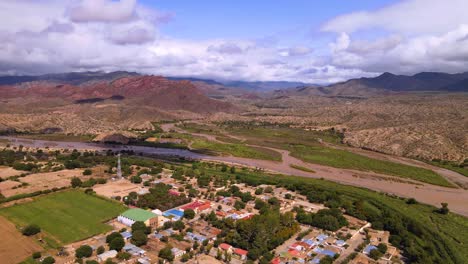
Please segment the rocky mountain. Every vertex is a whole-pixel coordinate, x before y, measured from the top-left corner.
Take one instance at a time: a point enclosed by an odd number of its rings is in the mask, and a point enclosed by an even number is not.
[[[411,76],[401,75],[397,75],[387,72],[373,78],[364,78],[353,79],[343,82],[321,87],[306,86],[288,90],[288,95],[301,95],[303,96],[312,95],[334,97],[334,96],[357,97],[364,97],[380,95],[413,92],[468,92],[468,72],[455,74],[432,72],[423,72]]]
[[[119,78],[109,81],[86,81],[79,85],[75,85],[53,81],[39,81],[22,83],[15,85],[0,86],[0,127],[29,131],[39,131],[52,128],[69,133],[89,133],[93,134],[102,132],[124,130],[131,128],[151,128],[151,122],[166,119],[202,118],[207,115],[222,112],[234,113],[239,109],[229,103],[213,99],[208,97],[189,81],[175,81],[156,76],[144,76],[136,75]]]

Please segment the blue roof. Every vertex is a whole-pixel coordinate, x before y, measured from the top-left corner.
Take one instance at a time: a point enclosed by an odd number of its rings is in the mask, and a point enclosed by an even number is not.
[[[315,264],[319,264],[321,259],[319,257],[315,257],[311,262]]]
[[[319,235],[315,238],[320,241],[325,240],[328,238],[328,235],[322,234]]]
[[[154,236],[156,238],[160,239],[165,236],[159,233],[155,233]]]
[[[363,253],[367,255],[373,250],[377,249],[377,247],[372,245],[368,245],[364,248]]]
[[[171,209],[169,210],[164,212],[163,215],[166,216],[172,215],[175,216],[179,217],[183,217],[184,213],[183,211],[176,209]]]
[[[338,240],[334,243],[336,243],[336,245],[341,246],[346,244],[347,243],[343,240]]]
[[[328,250],[323,250],[321,253],[328,256],[332,257],[336,255],[336,253],[332,251]]]

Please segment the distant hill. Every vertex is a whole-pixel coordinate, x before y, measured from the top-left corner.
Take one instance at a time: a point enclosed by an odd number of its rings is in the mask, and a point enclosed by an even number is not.
[[[301,82],[278,81],[255,81],[251,82],[245,81],[223,81],[224,86],[235,88],[239,88],[251,91],[263,92],[276,90],[280,90],[297,87],[302,86],[311,86],[313,85]]]
[[[34,76],[0,76],[0,85],[12,85],[26,82],[41,81],[64,83],[78,85],[88,82],[93,81],[111,81],[119,78],[133,76],[138,76],[139,74],[134,72],[118,71],[107,73],[98,71],[96,72],[89,71],[85,72],[74,72],[53,74],[49,74]]]
[[[313,86],[302,86],[287,90],[288,95],[304,96],[311,95],[334,97],[350,97],[364,97],[405,92],[468,92],[468,72],[463,73],[453,74],[434,72],[423,72],[411,76],[401,75],[397,75],[387,72],[373,78],[365,78],[351,79],[347,81],[321,87]],[[283,96],[285,91],[280,91]]]

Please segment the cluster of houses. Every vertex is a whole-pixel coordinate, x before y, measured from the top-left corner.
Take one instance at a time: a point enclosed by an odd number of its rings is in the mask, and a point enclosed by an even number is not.
[[[312,235],[295,242],[288,246],[287,250],[280,253],[279,257],[275,258],[272,263],[278,264],[281,263],[288,263],[294,260],[300,263],[311,263],[318,264],[324,256],[328,256],[332,258],[341,253],[345,249],[346,243],[344,240],[339,240],[332,236],[322,233],[317,234],[319,235]]]
[[[226,252],[226,253],[234,255],[238,257],[242,260],[246,260],[247,259],[248,251],[243,249],[237,248],[234,247],[226,243],[222,243],[217,247],[221,250]]]

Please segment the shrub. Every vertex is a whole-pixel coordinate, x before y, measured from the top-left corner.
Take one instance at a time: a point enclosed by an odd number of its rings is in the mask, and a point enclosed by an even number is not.
[[[53,257],[49,256],[50,257],[47,257],[40,263],[45,264],[53,264],[55,263],[55,259]]]
[[[32,258],[35,259],[37,259],[41,258],[42,255],[41,252],[35,252],[32,254]]]
[[[130,253],[126,252],[120,252],[117,254],[117,258],[120,260],[128,260],[130,259],[132,255]]]
[[[39,226],[34,224],[32,224],[27,226],[22,230],[22,234],[26,236],[31,236],[36,234],[40,232],[41,232],[41,230]]]
[[[132,238],[132,242],[137,246],[139,246],[146,245],[147,241],[147,236],[144,232],[143,230],[138,230],[134,232],[133,231]]]
[[[86,169],[83,171],[83,175],[88,176],[88,175],[92,175],[92,170],[90,169]]]
[[[117,237],[112,240],[109,245],[109,249],[112,250],[120,251],[125,245],[125,243],[124,239],[120,236],[121,237]]]
[[[86,258],[91,256],[93,252],[92,248],[88,245],[82,245],[76,250],[75,255],[78,258]]]

